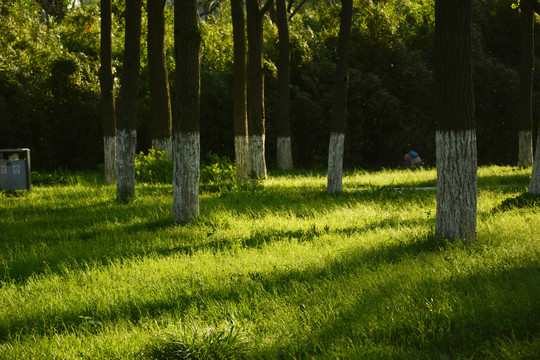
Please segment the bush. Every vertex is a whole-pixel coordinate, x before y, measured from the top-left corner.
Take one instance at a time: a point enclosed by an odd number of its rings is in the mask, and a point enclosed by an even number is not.
[[[77,178],[68,172],[60,171],[55,171],[51,173],[43,173],[35,171],[31,171],[31,181],[32,185],[50,186],[59,185],[72,185],[77,183]]]
[[[151,148],[146,156],[142,151],[135,157],[136,180],[139,182],[152,183],[172,183],[173,175],[173,161],[169,153],[162,151],[156,151],[155,149]]]
[[[140,152],[135,159],[136,179],[138,182],[151,183],[172,183],[174,165],[173,160],[169,153],[158,151],[152,148],[147,154]],[[221,157],[210,152],[207,156],[207,160],[201,163],[200,172],[200,182],[204,184],[216,185],[218,183],[230,183],[235,181],[236,177],[236,164],[227,157]]]

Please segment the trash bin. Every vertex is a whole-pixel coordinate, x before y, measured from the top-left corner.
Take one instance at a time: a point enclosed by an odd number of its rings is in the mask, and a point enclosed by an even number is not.
[[[0,189],[5,190],[30,190],[31,186],[30,175],[30,150],[26,148],[22,148],[20,149],[0,149]]]

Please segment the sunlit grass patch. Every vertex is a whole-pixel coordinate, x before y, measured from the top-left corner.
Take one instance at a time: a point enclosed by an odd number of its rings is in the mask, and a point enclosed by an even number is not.
[[[512,358],[521,354],[527,359],[538,348],[540,303],[540,213],[535,206],[500,207],[502,203],[521,194],[527,182],[525,171],[507,167],[479,168],[478,240],[474,245],[443,243],[434,236],[436,191],[416,189],[434,184],[435,170],[385,170],[380,173],[352,172],[344,176],[344,193],[332,196],[325,193],[326,179],[320,175],[301,174],[272,176],[266,181],[201,193],[201,218],[187,226],[176,226],[172,220],[172,186],[156,184],[137,186],[137,200],[125,205],[115,200],[115,187],[83,182],[59,186],[36,186],[33,192],[16,197],[2,196],[0,231],[0,358],[125,359],[173,358],[177,356],[239,358],[391,358],[486,357]]]

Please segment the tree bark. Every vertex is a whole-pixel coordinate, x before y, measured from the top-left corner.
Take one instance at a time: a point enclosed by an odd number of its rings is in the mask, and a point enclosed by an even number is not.
[[[518,166],[530,166],[533,164],[532,129],[532,89],[534,65],[534,11],[532,5],[531,0],[521,0],[520,4],[521,14],[521,57],[519,69],[519,85],[518,108],[519,151]]]
[[[158,151],[165,151],[172,155],[172,129],[171,108],[164,39],[165,33],[165,16],[164,12],[165,0],[150,0],[147,5],[148,19],[148,32],[147,43],[150,91],[152,116],[152,146]]]
[[[352,13],[353,5],[352,0],[342,0],[342,6],[340,18],[340,26],[338,42],[338,57],[332,109],[331,132],[329,145],[328,172],[328,181],[327,190],[329,194],[337,193],[342,191],[342,179],[345,131],[347,112],[348,77],[350,50],[350,44],[352,20]]]
[[[135,165],[137,105],[139,81],[140,55],[141,17],[141,0],[132,0],[126,2],[126,8],[125,15],[126,19],[125,34],[125,43],[123,69],[121,77],[121,86],[119,106],[117,122],[118,123],[117,140],[117,198],[121,200],[128,201],[135,197]]]
[[[473,242],[476,238],[477,189],[477,165],[473,86],[472,79],[472,55],[471,40],[472,18],[471,0],[437,0],[435,7],[435,60],[437,125],[436,136],[437,178],[437,196],[436,233],[442,238],[452,240],[461,239]]]
[[[537,137],[536,150],[531,178],[530,180],[528,192],[532,194],[540,194],[540,125],[539,123]],[[540,3],[536,0],[529,0],[532,7],[535,13],[540,14]]]
[[[250,162],[249,155],[248,127],[247,106],[246,75],[246,42],[243,0],[231,0],[231,12],[233,31],[234,56],[233,114],[234,120],[235,148],[235,153],[237,168],[237,177],[240,181],[249,179],[250,170],[249,166]]]
[[[175,0],[175,7],[174,11],[175,23],[176,85],[175,99],[178,111],[173,122],[173,150],[174,158],[173,195],[173,211],[174,221],[180,224],[186,224],[199,216],[200,145],[199,111],[200,97],[200,50],[201,36],[199,30],[199,18],[197,10],[197,0]]]
[[[105,180],[106,184],[111,185],[114,181],[116,169],[115,167],[116,147],[116,119],[115,112],[114,81],[112,71],[112,22],[111,18],[112,14],[111,4],[111,0],[101,0],[101,29],[100,60],[101,64],[99,73],[101,93],[101,107],[103,122],[104,154],[104,160]]]
[[[540,125],[539,123],[537,135],[536,150],[532,173],[529,185],[529,193],[534,194],[540,194]]]
[[[249,83],[248,104],[249,153],[251,166],[250,165],[251,176],[257,179],[267,177],[265,157],[265,128],[264,95],[263,40],[263,22],[264,14],[261,8],[261,4],[260,0],[246,0],[247,17],[248,59],[248,79]]]
[[[279,44],[279,56],[277,66],[278,81],[277,104],[277,165],[280,170],[291,170],[293,166],[291,143],[290,116],[290,97],[289,93],[290,81],[290,41],[287,11],[285,0],[276,0],[276,22],[278,30]]]

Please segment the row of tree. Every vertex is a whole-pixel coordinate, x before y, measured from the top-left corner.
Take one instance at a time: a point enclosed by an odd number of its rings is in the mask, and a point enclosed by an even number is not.
[[[472,0],[436,0],[435,7],[436,136],[438,185],[436,233],[444,238],[474,240],[476,235],[477,185],[477,162],[472,63]],[[198,197],[200,142],[199,128],[200,38],[196,0],[175,2],[176,95],[177,113],[173,118],[174,198],[174,219],[180,223],[187,223],[198,216]],[[240,179],[245,180],[248,174],[256,178],[266,178],[266,166],[264,160],[264,91],[262,36],[262,18],[274,3],[270,0],[262,7],[259,0],[247,0],[246,6],[249,52],[248,74],[250,93],[246,112],[246,80],[244,22],[242,3],[233,1],[232,10],[235,27],[235,130]],[[134,197],[134,180],[135,134],[136,104],[140,35],[140,3],[133,2],[126,7],[125,68],[122,79],[117,140],[117,197],[123,199]],[[348,77],[353,6],[353,0],[342,0],[332,116],[328,163],[328,193],[341,192],[343,154],[347,108]],[[529,189],[530,193],[538,193],[540,157],[538,155]],[[288,26],[285,20],[278,28],[286,32],[279,39],[287,45],[279,48],[288,55]],[[277,7],[282,22],[286,16],[285,3],[278,0]],[[532,9],[539,8],[536,0],[530,0],[527,5]],[[531,77],[533,65],[528,65],[526,74]],[[532,86],[527,84],[529,103],[531,98]],[[102,67],[110,63],[110,59],[104,59]],[[288,98],[288,85],[283,87]],[[104,109],[104,114],[109,114],[110,108]],[[155,50],[163,53],[163,46]],[[532,119],[530,109],[527,117]],[[283,78],[283,69],[278,73]],[[287,112],[287,105],[281,110]],[[128,61],[136,61],[134,66]]]
[[[475,233],[477,144],[474,105],[472,86],[474,75],[472,68],[474,53],[473,5],[480,3],[473,0],[460,0],[455,6],[442,0],[435,2],[435,48],[424,45],[424,55],[433,53],[436,84],[436,142],[439,188],[437,220],[437,233],[444,237],[473,238]],[[177,222],[186,223],[198,215],[198,167],[200,156],[200,46],[210,34],[201,35],[201,12],[196,1],[182,1],[174,5],[174,102],[169,98],[166,41],[166,15],[171,3],[156,1],[146,5],[148,24],[148,73],[154,133],[152,142],[155,148],[172,151],[175,162],[174,189],[174,215]],[[234,140],[239,179],[266,177],[265,145],[265,74],[268,70],[263,50],[266,13],[278,26],[277,97],[274,113],[278,113],[277,148],[279,168],[292,168],[291,144],[289,115],[291,90],[298,94],[290,72],[295,56],[289,31],[289,22],[306,3],[248,0],[244,9],[242,1],[231,0],[230,7],[233,35],[233,87]],[[135,191],[134,171],[140,87],[141,32],[142,5],[140,1],[125,2],[120,23],[125,32],[120,83],[119,107],[115,110],[114,79],[113,75],[115,22],[110,19],[116,5],[104,0],[101,4],[101,22],[100,77],[107,179],[112,182],[114,167],[117,172],[117,197],[123,199],[133,198]],[[346,120],[351,113],[348,102],[359,95],[348,95],[351,77],[370,79],[371,73],[357,73],[358,66],[371,61],[384,62],[383,58],[370,59],[359,55],[355,41],[359,30],[392,41],[398,39],[381,32],[379,20],[372,4],[357,3],[356,12],[353,1],[343,0],[341,6],[326,5],[338,15],[339,32],[334,43],[319,43],[337,50],[333,66],[329,67],[334,75],[331,108],[331,123],[327,150],[328,192],[340,192],[344,153],[352,124]],[[67,106],[64,98],[69,96],[74,69],[72,61],[55,62],[51,72],[64,75],[53,77],[58,85],[52,94],[61,109]],[[527,84],[522,80],[519,100],[527,99],[520,108],[520,117],[531,121],[531,80]],[[522,23],[533,24],[524,6],[534,9],[537,5],[536,0],[521,1]],[[538,166],[534,166],[529,192],[537,192]],[[532,65],[521,65],[522,79],[532,78]],[[316,65],[314,74],[319,77],[325,76],[322,66]],[[83,21],[79,28],[83,33],[90,32],[88,23]],[[216,11],[215,5],[203,15],[210,19]],[[533,35],[533,28],[523,26],[524,34]],[[378,38],[367,47],[376,47],[381,43]],[[50,14],[60,19],[64,14],[58,11]],[[378,94],[391,99],[379,86]],[[412,28],[405,26],[398,31],[405,33]],[[247,51],[246,44],[245,19],[247,15]],[[108,157],[116,145],[116,156]],[[351,59],[355,64],[352,73],[349,66]],[[19,41],[3,37],[19,46]],[[396,1],[382,3],[397,6]],[[425,22],[430,13],[422,13]],[[404,74],[389,72],[398,78]],[[528,141],[532,153],[532,135]],[[0,67],[0,77],[7,73]],[[500,125],[495,125],[492,130],[497,132]],[[422,100],[429,102],[431,96]],[[458,17],[462,22],[453,22]]]
[[[50,14],[46,17],[35,0],[9,0],[1,3],[0,40],[0,108],[4,121],[0,122],[0,142],[5,147],[32,147],[35,170],[50,170],[60,167],[94,169],[103,159],[98,73],[100,57],[100,11],[95,2],[63,1],[63,18]],[[414,148],[430,166],[435,164],[434,79],[434,13],[432,0],[380,0],[375,2],[355,2],[351,34],[348,106],[343,166],[366,168],[394,167],[400,164],[404,152]],[[269,9],[264,17],[263,49],[265,161],[271,168],[282,163],[278,143],[286,144],[289,136],[295,167],[326,169],[337,56],[340,8],[317,1],[287,3],[290,44],[290,57],[282,57],[279,48],[287,43],[278,39],[286,32],[278,30],[278,5]],[[476,126],[482,136],[477,139],[479,163],[516,164],[518,160],[518,108],[520,12],[511,8],[506,0],[473,0],[473,48],[476,113]],[[200,7],[201,52],[201,152],[235,157],[234,108],[234,67],[240,62],[234,61],[231,1],[224,1],[216,8],[217,1]],[[143,1],[139,100],[137,106],[137,151],[145,151],[153,145],[159,149],[157,129],[170,138],[171,121],[157,122],[155,118],[168,119],[175,110],[175,103],[162,101],[161,112],[152,103],[167,96],[153,96],[154,65],[161,61],[151,61],[160,52],[146,51],[159,41],[150,39],[154,23],[151,8]],[[113,83],[117,90],[123,64],[125,1],[112,0],[112,49]],[[173,9],[170,0],[165,7],[165,56],[172,100],[175,92]],[[289,96],[289,122],[281,109],[288,90]],[[285,82],[287,68],[290,76],[289,89],[278,90]],[[539,97],[533,95],[533,110],[539,107]],[[535,75],[533,89],[540,88],[540,78]],[[290,60],[290,67],[281,66],[282,59]],[[116,103],[120,100],[116,90]],[[539,114],[533,111],[534,120]]]

